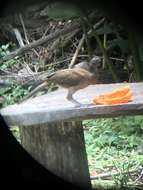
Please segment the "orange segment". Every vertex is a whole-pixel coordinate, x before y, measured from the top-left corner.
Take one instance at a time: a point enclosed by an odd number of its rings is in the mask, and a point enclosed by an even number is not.
[[[130,101],[131,101],[132,95],[133,95],[131,91],[130,90],[127,94],[121,97],[113,98],[105,98],[104,100],[105,104],[112,105],[110,104],[115,104],[126,103]]]
[[[93,99],[93,102],[96,104],[101,104],[108,105],[115,104],[126,103],[130,101],[131,101],[133,94],[128,84],[127,86],[121,87],[120,88],[109,93],[107,93],[97,96]]]
[[[120,88],[109,93],[106,93],[100,96],[110,97],[108,98],[113,98],[117,96],[119,97],[122,96],[130,91],[130,87],[127,85],[128,86],[120,87]]]

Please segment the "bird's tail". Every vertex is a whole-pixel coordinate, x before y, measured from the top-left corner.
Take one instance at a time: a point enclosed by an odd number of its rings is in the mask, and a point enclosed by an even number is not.
[[[20,99],[20,103],[24,102],[25,101],[34,95],[39,91],[44,89],[48,84],[49,81],[50,83],[50,79],[55,73],[56,72],[52,72],[52,73],[47,75],[46,77],[45,75],[43,81],[45,82],[41,82],[43,83],[38,86],[33,90],[26,96],[21,100]]]
[[[47,86],[48,82],[46,81],[44,82],[38,86],[26,96],[19,102],[21,103],[25,101],[29,98],[36,94],[37,92],[43,89]]]
[[[51,72],[53,73],[47,74],[49,75],[45,77],[48,79],[50,79],[54,74],[55,76],[55,72]]]

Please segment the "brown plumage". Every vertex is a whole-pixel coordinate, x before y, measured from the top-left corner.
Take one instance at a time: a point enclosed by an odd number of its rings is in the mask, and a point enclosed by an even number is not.
[[[76,101],[73,97],[73,94],[77,91],[86,87],[89,85],[96,84],[96,77],[95,73],[92,73],[86,70],[79,67],[75,67],[77,68],[67,69],[65,69],[57,71],[48,76],[46,81],[33,90],[29,95],[24,98],[24,100],[25,100],[32,96],[37,92],[47,86],[47,83],[51,82],[60,86],[64,88],[68,89],[67,97],[66,98],[73,103],[77,105],[80,105],[80,103]]]

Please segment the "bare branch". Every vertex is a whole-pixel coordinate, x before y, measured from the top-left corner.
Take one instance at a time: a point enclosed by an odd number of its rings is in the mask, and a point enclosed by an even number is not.
[[[19,14],[20,21],[23,28],[23,30],[25,38],[27,44],[29,44],[29,42],[26,29],[22,15],[23,14]]]
[[[30,50],[31,50],[31,49],[44,44],[45,43],[51,42],[53,40],[57,38],[62,35],[64,35],[70,33],[75,30],[79,28],[80,26],[80,24],[78,23],[74,24],[73,24],[69,26],[68,26],[65,28],[59,31],[59,30],[54,32],[54,33],[51,34],[46,37],[40,39],[29,44],[24,46],[25,47],[20,48],[13,52],[12,52],[3,58],[3,59],[0,63],[3,63],[3,61],[6,61],[11,59],[17,56],[21,55]]]
[[[119,174],[126,174],[135,173],[139,171],[137,170],[132,170],[127,172],[121,172],[123,173],[119,172],[113,172],[101,174],[95,176],[90,178],[91,180],[95,180],[101,178],[103,179],[104,177],[104,179],[109,177],[121,175]]]
[[[17,40],[19,44],[19,45],[21,48],[24,47],[24,44],[21,34],[17,28],[14,28],[13,30],[15,34]]]
[[[69,68],[72,68],[75,63],[76,59],[81,48],[85,39],[85,36],[84,33],[78,45],[73,57],[70,64],[69,63]]]
[[[77,47],[73,57],[70,64],[69,63],[69,68],[72,68],[75,63],[76,59],[81,48],[84,42],[85,38],[85,34],[84,33]],[[104,18],[102,19],[92,27],[94,27],[94,29],[96,29],[104,22]],[[91,29],[88,33],[88,35],[90,35],[92,31]]]

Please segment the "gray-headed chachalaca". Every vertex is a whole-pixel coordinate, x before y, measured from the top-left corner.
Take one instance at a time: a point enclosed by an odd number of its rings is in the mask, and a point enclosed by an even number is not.
[[[49,82],[51,82],[60,86],[67,89],[68,91],[67,96],[66,98],[70,101],[78,106],[81,105],[80,103],[73,98],[73,94],[79,90],[84,88],[90,85],[96,84],[98,79],[98,67],[100,60],[100,58],[99,57],[95,57],[90,60],[92,61],[86,62],[82,62],[76,65],[76,67],[69,69],[67,69],[59,70],[53,73],[48,76],[45,82],[44,82],[33,90],[30,94],[26,96],[23,100],[25,100],[31,97],[36,93],[46,87]]]

